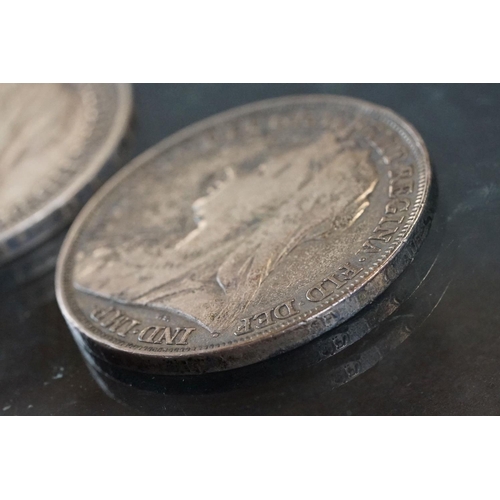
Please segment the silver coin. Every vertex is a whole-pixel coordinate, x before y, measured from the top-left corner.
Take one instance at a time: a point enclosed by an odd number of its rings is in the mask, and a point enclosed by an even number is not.
[[[56,289],[59,305],[80,347],[89,353],[132,369],[160,373],[198,373],[244,366],[301,345],[348,319],[382,292],[412,258],[420,241],[432,173],[425,144],[411,125],[390,110],[355,99],[331,96],[284,97],[250,105],[215,116],[177,133],[135,159],[100,190],[79,215],[63,245],[57,266]]]
[[[72,220],[83,204],[113,171],[119,161],[117,152],[128,126],[131,113],[132,100],[131,87],[127,84],[0,84],[0,264],[8,261],[45,241]]]

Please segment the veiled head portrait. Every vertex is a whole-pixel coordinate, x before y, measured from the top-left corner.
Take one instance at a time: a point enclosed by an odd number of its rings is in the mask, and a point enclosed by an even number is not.
[[[152,306],[184,315],[214,332],[232,328],[238,320],[258,309],[261,300],[276,296],[277,302],[296,279],[293,272],[299,265],[306,280],[310,269],[333,257],[336,245],[341,245],[346,230],[362,216],[377,182],[377,171],[366,150],[344,149],[331,131],[324,130],[292,143],[277,144],[266,138],[256,138],[244,144],[236,144],[186,160],[156,159],[153,165],[138,170],[117,189],[114,203],[107,203],[101,214],[105,220],[88,228],[90,236],[81,246],[76,256],[75,285],[81,290],[117,300]],[[278,281],[281,285],[277,291],[273,283]]]

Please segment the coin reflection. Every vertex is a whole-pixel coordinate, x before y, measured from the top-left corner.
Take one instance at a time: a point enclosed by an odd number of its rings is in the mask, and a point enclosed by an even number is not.
[[[96,382],[113,399],[145,413],[156,414],[208,414],[275,413],[278,407],[283,413],[304,398],[318,397],[351,381],[371,368],[402,343],[423,324],[439,300],[442,291],[433,279],[433,270],[439,258],[439,249],[442,235],[441,231],[433,231],[424,243],[421,251],[403,274],[378,299],[349,321],[305,346],[274,358],[245,368],[200,376],[172,377],[147,375],[129,372],[114,367],[84,353],[87,364]],[[428,285],[433,282],[432,293]]]
[[[55,297],[53,279],[53,273],[56,263],[58,254],[67,231],[64,230],[49,240],[33,250],[0,267],[0,291],[10,290],[28,283],[52,272],[51,291]]]

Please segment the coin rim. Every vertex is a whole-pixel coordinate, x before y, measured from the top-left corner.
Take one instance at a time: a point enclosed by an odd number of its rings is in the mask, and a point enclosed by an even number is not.
[[[117,149],[128,128],[132,114],[133,93],[131,84],[125,83],[101,84],[92,85],[114,85],[117,93],[117,105],[114,111],[113,123],[109,130],[106,138],[93,156],[61,192],[54,197],[46,204],[25,218],[0,232],[0,245],[10,250],[0,258],[0,264],[8,263],[47,240],[70,221],[73,216],[58,217],[63,211],[77,201],[79,197],[105,168],[107,164]],[[12,241],[21,240],[24,234],[27,238],[14,249],[9,248]],[[78,207],[71,210],[73,215],[83,203],[79,202]]]
[[[169,360],[173,362],[186,362],[190,360],[216,358],[226,358],[226,367],[213,369],[209,366],[199,371],[206,372],[243,366],[273,356],[280,350],[289,350],[313,339],[350,318],[383,292],[408,264],[399,262],[402,258],[402,250],[414,240],[420,231],[432,180],[432,173],[428,152],[422,137],[410,123],[389,108],[352,97],[320,94],[279,97],[244,105],[216,114],[186,127],[166,138],[137,157],[104,184],[83,209],[73,224],[63,244],[56,268],[56,294],[59,306],[77,342],[95,352],[97,347],[98,355],[105,357],[108,349],[116,362],[116,355],[122,355],[129,360]],[[378,113],[377,117],[391,126],[410,147],[420,153],[420,175],[411,225],[392,248],[384,251],[384,258],[363,276],[350,290],[339,297],[330,297],[313,309],[279,325],[270,331],[266,329],[256,335],[246,336],[239,342],[224,343],[183,350],[141,350],[123,341],[113,342],[92,332],[71,313],[71,306],[68,299],[71,293],[71,271],[64,271],[80,228],[104,197],[118,185],[134,170],[184,140],[212,126],[242,116],[277,106],[313,102],[324,102],[325,99],[334,101],[338,104],[348,104],[368,109],[369,114]],[[350,312],[329,328],[313,333],[310,328],[313,321],[341,307],[348,310],[352,302],[356,303]],[[260,349],[252,354],[252,345],[259,344],[263,347],[267,342],[270,346],[265,355]],[[293,342],[293,332],[297,333],[304,328],[308,331]],[[291,343],[285,340],[280,347],[274,340],[289,336]],[[357,297],[364,291],[364,299],[361,303]],[[391,280],[386,279],[389,272],[394,276]],[[85,313],[75,304],[84,317]],[[365,291],[372,285],[373,291]]]

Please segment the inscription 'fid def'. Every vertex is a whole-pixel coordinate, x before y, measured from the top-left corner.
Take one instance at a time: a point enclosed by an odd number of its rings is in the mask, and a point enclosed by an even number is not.
[[[305,96],[275,99],[229,112],[194,126],[154,147],[104,188],[76,223],[61,252],[57,282],[62,309],[73,331],[80,335],[92,353],[111,362],[146,372],[167,374],[212,372],[245,366],[296,347],[338,326],[374,300],[402,271],[419,247],[430,219],[426,208],[431,178],[430,164],[424,143],[410,125],[386,108],[339,96]],[[355,342],[370,329],[364,327],[356,332],[337,331],[325,343],[332,354]]]

